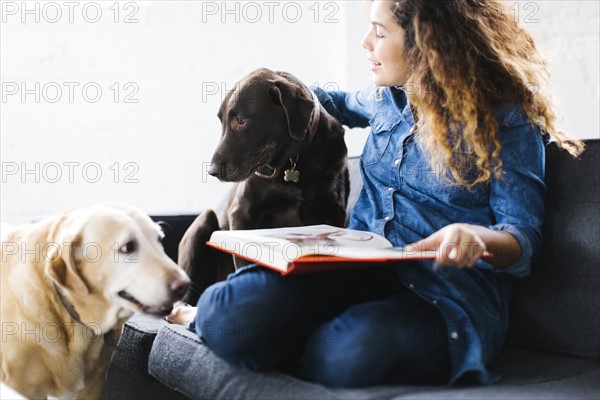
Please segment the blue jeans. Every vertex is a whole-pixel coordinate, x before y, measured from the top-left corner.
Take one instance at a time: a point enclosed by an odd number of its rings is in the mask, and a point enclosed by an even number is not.
[[[404,287],[391,267],[381,267],[283,277],[271,270],[254,264],[237,271],[226,280],[213,285],[206,290],[199,300],[195,328],[197,333],[218,356],[235,365],[255,370],[272,368],[281,369],[307,380],[338,387],[365,386],[390,383],[429,383],[447,380],[449,372],[449,355],[445,322],[440,312]]]

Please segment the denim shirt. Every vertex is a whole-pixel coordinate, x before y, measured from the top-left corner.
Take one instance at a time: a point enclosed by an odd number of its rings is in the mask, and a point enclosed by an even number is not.
[[[439,309],[446,319],[452,369],[450,384],[467,375],[487,385],[498,379],[485,368],[498,354],[506,337],[511,284],[515,278],[528,276],[532,262],[540,255],[542,243],[541,228],[543,219],[546,188],[544,181],[544,140],[539,129],[529,122],[519,107],[509,107],[497,111],[503,176],[471,190],[449,183],[446,168],[432,166],[415,133],[415,123],[405,92],[400,88],[370,88],[357,93],[327,92],[317,88],[315,92],[326,110],[348,127],[371,127],[360,161],[363,187],[349,220],[349,227],[385,235],[396,246],[404,246],[424,238],[450,224],[459,222],[485,226],[493,230],[507,231],[515,237],[521,248],[520,258],[510,268],[499,270],[481,259],[473,269],[444,268],[439,272],[434,272],[430,261],[403,263],[394,266],[399,278],[408,288]]]

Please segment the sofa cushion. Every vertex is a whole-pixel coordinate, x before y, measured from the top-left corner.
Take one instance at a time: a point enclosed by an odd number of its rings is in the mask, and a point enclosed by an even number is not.
[[[579,159],[575,159],[552,143],[547,146],[546,169],[546,180],[548,187],[545,218],[543,227],[544,247],[542,258],[534,267],[530,279],[516,284],[511,311],[510,342],[561,353],[591,357],[600,357],[600,203],[600,140],[588,140],[586,150]]]
[[[192,399],[206,399],[256,398],[267,399],[358,399],[405,398],[545,398],[549,394],[553,394],[554,398],[596,398],[600,393],[600,365],[594,360],[547,353],[514,346],[506,348],[499,359],[490,368],[502,377],[499,383],[489,387],[450,387],[445,385],[431,386],[385,386],[360,389],[333,389],[300,380],[275,371],[255,372],[233,366],[220,359],[198,339],[196,335],[177,325],[166,325],[158,331],[149,359],[149,373],[167,387],[174,388]]]

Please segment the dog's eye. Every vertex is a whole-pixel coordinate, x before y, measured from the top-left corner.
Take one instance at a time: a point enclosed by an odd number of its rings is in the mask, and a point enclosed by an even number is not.
[[[130,241],[126,243],[119,248],[119,252],[123,253],[124,254],[130,254],[136,251],[137,251],[137,243],[133,241]]]
[[[246,124],[247,120],[245,118],[239,117],[235,117],[234,121],[234,125],[240,126],[244,126]]]

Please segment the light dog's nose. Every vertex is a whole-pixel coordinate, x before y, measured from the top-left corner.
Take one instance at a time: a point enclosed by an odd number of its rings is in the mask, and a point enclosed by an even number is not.
[[[185,295],[190,284],[190,279],[178,278],[170,282],[169,286],[172,292],[174,298],[179,299],[183,297]]]

